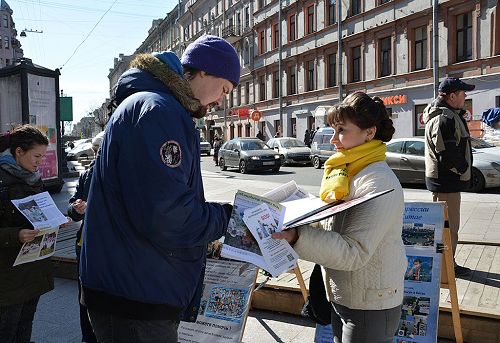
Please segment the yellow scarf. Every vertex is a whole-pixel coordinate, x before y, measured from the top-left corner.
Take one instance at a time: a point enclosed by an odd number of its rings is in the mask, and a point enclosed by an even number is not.
[[[385,160],[386,146],[382,141],[374,139],[368,142],[350,149],[338,152],[333,155],[325,162],[324,171],[320,192],[320,198],[326,202],[331,202],[342,199],[349,194],[349,190],[350,178],[355,175],[361,170],[371,163]]]

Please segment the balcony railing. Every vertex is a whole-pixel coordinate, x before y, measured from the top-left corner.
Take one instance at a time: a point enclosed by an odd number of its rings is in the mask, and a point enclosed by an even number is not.
[[[222,31],[222,37],[229,41],[231,44],[236,42],[237,41],[241,38],[241,31],[242,31],[240,26],[232,25],[230,25],[225,27]]]

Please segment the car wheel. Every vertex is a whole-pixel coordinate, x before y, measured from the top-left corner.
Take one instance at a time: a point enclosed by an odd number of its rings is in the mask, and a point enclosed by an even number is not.
[[[222,171],[226,171],[227,170],[227,166],[226,168],[224,160],[222,157],[219,160],[219,166]]]
[[[279,172],[280,168],[281,167],[275,167],[277,168],[273,168],[272,171],[273,172],[275,173]]]
[[[485,179],[481,172],[477,169],[476,168],[472,168],[471,173],[472,184],[469,190],[471,192],[479,192],[483,190],[485,186]]]
[[[207,156],[210,156],[211,154],[210,150],[208,153],[207,151]]]
[[[285,156],[284,155],[280,155],[281,165],[284,165],[285,163]]]
[[[239,169],[240,173],[245,174],[247,172],[247,168],[246,163],[244,160],[241,160],[239,165]]]
[[[314,168],[319,169],[321,168],[321,162],[318,156],[314,156],[313,159],[313,164]]]

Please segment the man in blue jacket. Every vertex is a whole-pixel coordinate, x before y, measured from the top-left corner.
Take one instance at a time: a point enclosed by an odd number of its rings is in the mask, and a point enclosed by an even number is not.
[[[173,52],[167,52],[139,55],[131,64],[131,69],[123,74],[117,84],[116,95],[117,107],[107,126],[101,148],[101,154],[95,164],[87,205],[80,268],[82,288],[82,301],[87,307],[94,332],[100,342],[177,342],[177,328],[180,320],[195,321],[201,296],[205,268],[207,244],[225,234],[232,206],[205,201],[201,175],[199,142],[200,138],[192,118],[202,118],[210,107],[221,104],[223,98],[239,84],[240,66],[237,53],[227,41],[215,36],[204,35],[188,46],[180,61]]]

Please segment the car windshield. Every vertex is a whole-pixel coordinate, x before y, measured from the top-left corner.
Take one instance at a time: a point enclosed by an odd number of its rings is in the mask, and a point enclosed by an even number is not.
[[[481,139],[475,138],[471,138],[471,144],[472,148],[477,149],[488,148],[492,148],[493,146],[485,141]]]
[[[281,140],[281,143],[282,147],[286,148],[301,147],[305,147],[305,144],[299,140],[297,139],[289,139],[285,140]]]
[[[270,148],[264,143],[265,142],[255,140],[257,141],[240,141],[241,149],[242,150],[265,150]]]

